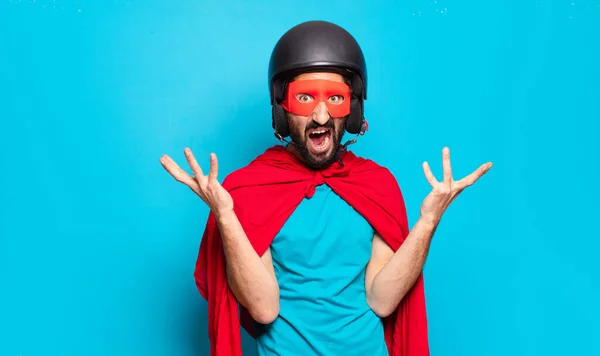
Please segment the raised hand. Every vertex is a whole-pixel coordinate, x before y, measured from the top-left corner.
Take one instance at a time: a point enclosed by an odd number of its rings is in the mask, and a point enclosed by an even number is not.
[[[442,151],[443,177],[443,182],[438,182],[432,173],[427,161],[423,163],[423,169],[426,177],[432,188],[432,190],[423,201],[421,208],[421,218],[434,225],[437,226],[443,214],[453,200],[467,187],[472,185],[484,174],[492,167],[492,162],[485,163],[472,173],[457,181],[453,180],[450,159],[450,153],[448,147],[444,147]]]
[[[177,165],[169,156],[164,155],[160,158],[160,162],[166,170],[178,181],[186,185],[196,193],[210,208],[217,217],[226,212],[233,210],[233,201],[229,193],[218,181],[218,161],[215,154],[211,152],[210,159],[210,170],[207,176],[204,175],[202,170],[193,155],[190,149],[186,148],[184,152],[189,165],[194,176],[191,176]]]

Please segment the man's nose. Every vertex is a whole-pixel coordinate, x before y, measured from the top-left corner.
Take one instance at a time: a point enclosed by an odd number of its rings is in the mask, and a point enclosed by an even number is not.
[[[312,119],[321,125],[325,125],[330,119],[330,115],[327,107],[325,103],[324,102],[320,102],[314,109],[312,114],[313,118]]]

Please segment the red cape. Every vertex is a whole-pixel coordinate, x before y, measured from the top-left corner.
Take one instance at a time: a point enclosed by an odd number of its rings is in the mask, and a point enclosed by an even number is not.
[[[274,238],[288,218],[303,199],[312,197],[316,186],[324,183],[361,214],[373,227],[395,252],[409,233],[406,211],[402,194],[396,180],[388,170],[372,161],[358,157],[351,152],[343,152],[341,165],[338,161],[323,171],[312,171],[302,164],[282,146],[275,146],[268,149],[248,165],[230,174],[221,184],[229,191],[234,201],[236,214],[256,252],[261,255],[267,250]],[[253,336],[253,322],[248,312],[243,307],[238,317],[238,303],[227,283],[224,255],[220,233],[214,216],[211,212],[204,232],[194,275],[198,289],[208,303],[208,330],[212,356],[242,356],[240,323]],[[422,273],[415,284],[392,315],[383,319],[386,343],[391,356],[429,356],[426,310]]]

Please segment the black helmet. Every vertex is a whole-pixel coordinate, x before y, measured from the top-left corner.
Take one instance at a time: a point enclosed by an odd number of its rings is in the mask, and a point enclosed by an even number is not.
[[[363,52],[354,37],[343,28],[330,22],[320,21],[310,21],[299,24],[287,31],[276,44],[272,52],[270,60],[268,74],[271,103],[273,107],[272,123],[276,136],[280,138],[290,135],[285,111],[280,104],[283,99],[288,81],[300,73],[320,71],[336,72],[348,79],[352,92],[351,111],[346,123],[346,131],[356,134],[364,133],[365,127],[363,103],[367,96],[367,72]]]

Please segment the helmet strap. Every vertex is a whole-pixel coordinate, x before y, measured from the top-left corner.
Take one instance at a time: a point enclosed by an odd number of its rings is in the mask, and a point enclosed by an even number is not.
[[[367,121],[363,117],[363,123],[362,121],[361,129],[353,138],[342,145],[341,151],[346,151],[348,146],[357,142],[358,137],[364,135],[368,129],[368,125]]]

